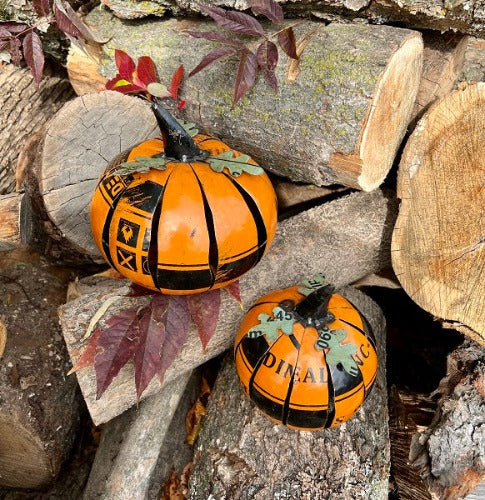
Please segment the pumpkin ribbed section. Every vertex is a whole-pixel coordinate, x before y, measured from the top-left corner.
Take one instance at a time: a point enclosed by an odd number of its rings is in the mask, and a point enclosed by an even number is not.
[[[170,294],[185,294],[201,292],[229,284],[253,267],[267,251],[275,233],[277,213],[275,192],[266,174],[254,176],[246,173],[234,177],[224,172],[215,173],[207,163],[167,163],[165,170],[152,169],[148,172],[121,176],[112,174],[119,164],[143,156],[153,157],[163,152],[163,140],[151,139],[122,154],[113,161],[101,177],[95,192],[91,207],[91,224],[96,244],[109,264],[129,279],[145,287]],[[196,135],[196,141],[201,149],[217,154],[229,150],[228,146],[218,140]]]
[[[374,340],[368,324],[353,305],[339,294],[332,294],[327,310],[337,318],[327,325],[334,331],[346,331],[333,346],[334,352],[330,355],[332,348],[317,350],[316,343],[321,337],[315,328],[295,323],[291,336],[280,331],[277,337],[272,343],[263,335],[253,339],[247,336],[248,331],[257,326],[262,314],[272,316],[274,308],[287,300],[296,305],[306,297],[298,292],[298,286],[268,294],[260,299],[250,310],[243,320],[236,338],[234,351],[237,372],[244,390],[260,410],[274,421],[295,429],[314,430],[335,426],[349,419],[362,404],[373,386],[377,373],[377,357]],[[335,363],[335,348],[340,352],[342,362]]]

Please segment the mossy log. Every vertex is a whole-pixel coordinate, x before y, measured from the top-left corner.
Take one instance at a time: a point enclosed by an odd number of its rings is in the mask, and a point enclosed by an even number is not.
[[[298,27],[299,37],[306,36],[306,45],[301,55],[298,78],[287,84],[287,56],[282,56],[277,68],[278,94],[274,94],[261,78],[251,92],[232,111],[232,84],[238,63],[236,58],[226,60],[209,67],[199,74],[185,81],[183,96],[187,101],[185,118],[196,123],[207,133],[216,135],[237,149],[249,154],[265,168],[284,177],[321,186],[337,183],[369,191],[381,185],[390,168],[409,121],[420,79],[422,59],[422,42],[420,34],[413,31],[385,26],[371,26],[360,24],[324,24],[309,21]],[[122,48],[134,57],[149,54],[157,64],[162,82],[168,83],[175,69],[183,63],[188,70],[193,69],[205,54],[214,48],[214,44],[200,39],[191,39],[184,32],[188,30],[214,30],[215,24],[207,21],[148,20],[126,24],[104,11],[94,10],[87,16],[87,22],[110,42],[103,46],[102,59],[96,71],[77,56],[71,59],[68,68],[74,88],[78,88],[76,80],[84,68],[83,87],[78,89],[86,91],[85,82],[91,71],[94,88],[99,85],[99,72],[107,77],[115,74],[113,55],[114,48]]]
[[[431,29],[443,32],[448,30],[474,34],[481,36],[485,35],[485,9],[480,2],[469,0],[456,0],[438,4],[433,0],[406,0],[406,2],[395,0],[279,0],[288,15],[307,16],[311,14],[327,19],[333,20],[337,17],[344,19],[364,18],[376,23],[387,23],[392,24],[397,22],[409,28]],[[102,0],[103,4],[109,7],[117,16],[127,19],[139,18],[149,16],[163,16],[168,10],[177,15],[191,11],[199,11],[198,2],[194,0],[150,0],[146,1],[132,0]],[[245,0],[210,0],[204,0],[203,3],[242,10],[249,9],[249,3]]]
[[[376,336],[379,359],[379,368],[376,384],[371,393],[354,417],[339,427],[315,432],[294,431],[271,422],[245,397],[236,375],[232,359],[226,363],[215,384],[197,443],[189,485],[189,498],[193,500],[212,498],[262,499],[279,498],[370,498],[378,500],[388,499],[389,453],[387,397],[385,370],[385,320],[378,306],[360,291],[345,287],[341,292],[353,303],[369,321]]]
[[[303,278],[323,272],[329,281],[339,286],[353,282],[366,275],[388,266],[390,258],[388,248],[396,207],[394,201],[385,197],[381,191],[370,193],[355,193],[301,213],[280,223],[271,250],[255,268],[251,270],[239,280],[243,303],[247,306],[260,296],[272,290],[301,282]],[[130,298],[125,296],[129,289],[125,280],[104,279],[99,282],[95,280],[82,283],[84,295],[58,308],[64,337],[74,364],[84,350],[87,342],[84,338],[90,321],[107,299],[119,297],[103,318],[140,303],[143,298]],[[182,373],[195,367],[219,354],[230,346],[243,313],[238,303],[226,293],[222,291],[222,304],[216,332],[207,347],[206,352],[202,350],[195,328],[191,328],[187,341],[180,354],[166,373],[165,382],[175,379]],[[133,365],[128,365],[123,368],[102,397],[96,401],[96,384],[94,368],[83,368],[76,373],[82,391],[93,421],[98,424],[108,421],[136,403]],[[143,398],[156,393],[160,390],[160,383],[156,377],[144,392]]]
[[[485,295],[483,212],[485,201],[481,166],[485,155],[485,82],[467,86],[447,95],[432,106],[421,119],[406,145],[399,168],[398,196],[402,201],[393,236],[392,247],[393,268],[404,289],[418,305],[439,318],[447,320],[456,328],[485,345],[485,309],[482,302]]]
[[[0,317],[4,320],[7,339],[0,366],[0,485],[18,488],[36,488],[46,485],[54,480],[62,464],[69,454],[77,432],[81,401],[78,388],[74,380],[66,378],[69,362],[64,342],[61,335],[56,312],[58,305],[64,302],[66,278],[57,270],[53,272],[40,264],[30,251],[2,253],[0,269]]]
[[[14,191],[16,182],[15,175],[16,166],[18,157],[24,143],[42,127],[52,115],[67,101],[75,95],[65,75],[53,72],[52,68],[46,68],[45,75],[37,89],[29,69],[16,67],[11,63],[0,69],[0,87],[2,91],[0,97],[0,122],[2,126],[0,134],[0,194],[6,194]]]

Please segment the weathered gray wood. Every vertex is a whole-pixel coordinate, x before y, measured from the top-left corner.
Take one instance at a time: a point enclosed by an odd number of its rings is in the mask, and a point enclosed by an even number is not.
[[[52,272],[40,265],[28,250],[2,253],[0,261],[0,316],[5,322],[7,341],[0,365],[0,485],[21,488],[35,488],[53,482],[74,441],[79,422],[80,396],[75,380],[65,378],[68,368],[68,358],[55,310],[65,299],[65,278],[60,271]]]
[[[447,375],[441,382],[434,395],[439,396],[438,408],[428,429],[413,435],[408,458],[410,465],[419,470],[426,483],[433,498],[462,498],[472,491],[479,483],[485,480],[485,465],[483,459],[485,455],[485,348],[470,340],[468,340],[448,356]]]
[[[481,82],[485,81],[485,39],[476,38],[472,37],[468,37],[464,58],[464,62],[461,73],[459,77],[459,82]]]
[[[219,376],[211,395],[206,416],[197,442],[190,482],[190,498],[194,500],[211,498],[228,499],[313,498],[366,498],[379,500],[388,498],[389,451],[387,397],[385,371],[385,320],[378,306],[366,296],[357,290],[346,288],[341,292],[350,299],[369,321],[376,335],[379,359],[379,370],[376,384],[368,398],[352,419],[337,428],[314,432],[299,432],[271,423],[244,395],[236,375],[231,357]]]
[[[37,90],[29,69],[16,67],[11,63],[0,69],[0,87],[2,91],[0,95],[0,121],[2,125],[0,135],[0,194],[12,193],[15,188],[15,171],[17,159],[23,144],[67,101],[75,95],[69,82],[59,71],[55,74],[50,68],[46,68],[45,75]]]
[[[480,1],[466,0],[455,0],[440,5],[434,0],[408,0],[404,1],[388,0],[279,0],[288,14],[306,16],[310,14],[332,20],[338,17],[353,19],[358,17],[368,19],[372,22],[383,23],[398,22],[408,27],[415,28],[425,28],[443,31],[449,30],[481,35],[485,35],[485,8]],[[146,1],[130,0],[102,0],[103,4],[109,6],[117,16],[129,19],[154,15],[162,16],[169,10],[176,14],[183,13],[187,10],[199,11],[198,2],[194,0],[150,0]],[[249,8],[247,0],[205,0],[201,3],[233,8],[241,10]]]
[[[297,29],[299,35],[308,34],[307,44],[301,56],[300,74],[293,83],[287,83],[287,56],[280,57],[277,72],[279,90],[276,96],[261,78],[250,94],[231,111],[233,81],[237,66],[237,58],[232,58],[211,66],[184,83],[185,117],[197,123],[205,131],[220,137],[234,147],[251,155],[265,168],[293,180],[320,185],[339,183],[360,189],[373,190],[381,184],[392,164],[397,149],[407,127],[420,79],[422,58],[422,41],[419,33],[387,26],[370,26],[362,24],[329,24],[306,22]],[[215,30],[215,24],[206,21],[148,20],[127,25],[107,12],[96,9],[89,14],[87,21],[109,41],[104,47],[99,71],[106,76],[114,76],[113,49],[122,48],[135,57],[148,54],[155,60],[163,82],[169,82],[173,72],[182,62],[188,70],[193,69],[203,56],[215,47],[213,43],[189,38],[184,30]],[[99,75],[86,65],[86,74],[92,74],[93,88],[98,86]],[[75,89],[80,65],[78,60],[75,75],[70,76]]]
[[[323,272],[329,280],[339,286],[349,283],[389,265],[389,240],[396,208],[394,200],[388,199],[379,191],[371,193],[355,193],[299,214],[280,223],[271,249],[258,265],[241,278],[240,285],[243,302],[247,306],[260,296],[272,290],[300,282],[304,277]],[[74,364],[85,348],[86,342],[83,338],[91,319],[104,302],[111,297],[125,295],[128,289],[125,281],[104,279],[101,283],[94,282],[90,291],[87,283],[84,287],[85,295],[59,308],[60,318],[64,337]],[[191,329],[187,342],[172,366],[166,371],[165,382],[169,381],[222,352],[230,346],[243,313],[237,302],[226,293],[222,292],[222,311],[216,331],[205,352],[203,352],[195,328]],[[76,374],[93,421],[97,424],[106,422],[136,403],[133,368],[130,364],[123,368],[102,397],[96,401],[96,385],[94,368],[80,369]],[[144,299],[123,297],[111,306],[104,318],[139,303]],[[160,391],[160,382],[155,378],[144,393],[145,397]]]
[[[48,215],[55,227],[59,229],[65,239],[81,252],[96,260],[102,261],[91,234],[89,218],[89,206],[98,178],[110,160],[122,151],[134,145],[142,139],[151,135],[155,128],[156,124],[149,107],[140,100],[114,92],[107,92],[78,98],[65,105],[49,123],[38,153],[40,159],[35,172],[35,179],[38,183],[38,189]]]
[[[170,439],[168,433],[172,419],[191,379],[193,384],[198,387],[198,377],[192,378],[192,371],[188,371],[166,386],[160,393],[144,400],[139,407],[133,407],[127,412],[108,423],[103,428],[100,442],[85,491],[83,496],[84,500],[144,500],[149,498],[149,489],[154,479],[154,470],[161,459],[171,464],[171,455],[177,452],[176,448],[170,448],[164,444]],[[174,447],[179,445],[173,440]],[[163,481],[163,477],[159,477],[158,481]]]

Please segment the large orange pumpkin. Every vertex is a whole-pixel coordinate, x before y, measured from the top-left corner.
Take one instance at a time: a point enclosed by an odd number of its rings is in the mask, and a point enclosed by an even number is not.
[[[214,171],[206,160],[206,156],[216,156],[228,151],[236,158],[242,155],[219,140],[202,135],[181,137],[186,132],[168,115],[156,107],[155,111],[164,137],[147,140],[124,152],[112,161],[100,178],[91,204],[91,222],[94,239],[100,251],[109,264],[129,279],[147,288],[170,294],[187,294],[201,292],[229,284],[254,266],[267,251],[275,234],[277,217],[276,198],[271,182],[265,173],[254,175],[244,172],[236,176],[225,170],[221,172]],[[159,157],[163,170],[153,168],[146,172],[116,175],[119,165],[125,162],[135,162],[141,158],[149,158],[154,166]],[[188,147],[172,144],[173,138],[191,141]],[[164,154],[176,159],[163,164]],[[249,165],[257,165],[253,160],[248,160]]]
[[[245,393],[250,397],[259,409],[274,421],[295,429],[312,430],[335,426],[349,419],[361,405],[373,386],[377,371],[377,357],[374,340],[368,324],[355,307],[340,294],[333,293],[333,287],[327,286],[313,290],[303,287],[294,287],[273,292],[259,299],[252,307],[243,320],[235,341],[235,353],[236,369]]]

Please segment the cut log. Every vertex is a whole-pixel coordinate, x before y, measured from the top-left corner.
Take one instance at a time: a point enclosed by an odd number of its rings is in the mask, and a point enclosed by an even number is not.
[[[337,17],[352,19],[359,18],[365,18],[377,23],[397,23],[412,28],[424,28],[442,31],[448,30],[481,35],[485,35],[485,8],[481,3],[467,0],[453,0],[441,5],[432,0],[408,0],[404,1],[394,0],[280,0],[284,8],[289,15],[300,15],[306,17],[310,14],[327,19],[333,20]],[[156,15],[163,16],[168,9],[175,14],[188,11],[200,11],[197,0],[150,0],[141,2],[136,0],[102,0],[103,4],[108,6],[118,17],[130,19]],[[246,0],[216,0],[205,3],[242,10],[248,9],[249,5]]]
[[[0,194],[12,193],[15,188],[15,170],[18,156],[23,144],[67,101],[74,95],[72,88],[68,80],[57,69],[55,73],[50,67],[46,68],[45,75],[37,89],[30,71],[10,64],[3,67],[0,71],[0,87],[2,91],[0,97],[0,122],[2,126],[0,137]]]
[[[329,281],[339,286],[349,283],[389,265],[390,256],[388,251],[389,239],[393,225],[394,201],[386,199],[380,191],[370,193],[356,193],[312,209],[283,221],[279,226],[271,250],[258,265],[241,278],[240,285],[243,303],[247,305],[264,293],[299,282],[306,277],[320,272],[324,273]],[[103,279],[94,283],[89,291],[89,281],[84,287],[85,295],[61,307],[59,311],[64,337],[74,364],[85,348],[87,341],[83,339],[90,321],[105,301],[111,297],[120,296],[119,300],[110,307],[107,317],[136,304],[142,299],[124,297],[128,290],[126,281]],[[205,352],[202,349],[195,328],[191,329],[184,348],[164,376],[167,382],[219,354],[231,345],[242,313],[238,303],[227,294],[223,292],[221,309],[225,314],[220,316],[216,331]],[[106,422],[135,404],[136,397],[132,364],[123,368],[102,397],[96,401],[96,381],[93,367],[81,369],[76,374],[93,421],[97,424]],[[144,393],[145,397],[160,391],[160,382],[155,378]]]
[[[321,23],[307,22],[298,28],[299,35],[306,32],[308,42],[301,56],[300,74],[293,83],[287,83],[287,56],[281,57],[276,71],[279,87],[277,98],[261,78],[250,94],[231,111],[233,81],[238,61],[232,58],[210,67],[184,82],[185,118],[196,123],[207,133],[216,135],[234,147],[249,154],[264,167],[277,174],[298,181],[321,185],[338,183],[369,191],[380,185],[391,167],[395,154],[407,127],[420,79],[422,59],[422,41],[419,33],[387,26],[335,24],[325,26]],[[169,82],[173,72],[182,62],[187,69],[193,69],[203,56],[215,47],[210,41],[189,39],[184,30],[214,30],[215,23],[198,21],[152,20],[127,25],[104,11],[94,10],[86,20],[109,41],[103,48],[102,63],[98,70],[105,76],[113,76],[115,72],[112,56],[114,48],[122,48],[135,57],[148,54],[156,61],[162,82]],[[97,87],[99,76],[96,72],[93,76],[93,86]],[[75,88],[78,73],[70,75]],[[92,64],[86,67],[87,73],[92,72]]]
[[[443,35],[432,32],[423,33],[424,48],[423,57],[423,71],[421,80],[412,115],[412,121],[417,120],[430,105],[439,98],[443,97],[453,89],[463,70],[465,59],[465,52],[467,48],[469,38],[454,34]]]
[[[410,397],[398,390],[393,390],[390,432],[392,445],[393,473],[401,498],[462,498],[473,490],[485,477],[485,465],[483,461],[485,450],[485,349],[475,342],[468,340],[448,356],[447,375],[432,396],[440,396],[437,403],[426,397]]]
[[[483,231],[483,208],[485,204],[482,163],[485,155],[485,83],[480,83],[455,91],[433,105],[420,121],[405,148],[399,169],[398,194],[402,201],[392,243],[393,268],[403,287],[418,305],[439,318],[467,327],[466,334],[485,345],[485,309],[482,304],[485,293],[485,243]]]
[[[191,499],[223,498],[254,499],[285,498],[361,498],[388,499],[389,455],[388,418],[385,370],[385,320],[378,306],[361,292],[346,287],[342,291],[369,321],[376,335],[379,360],[379,369],[376,384],[368,398],[354,416],[344,424],[338,427],[315,432],[298,432],[272,423],[246,398],[236,376],[232,359],[225,366],[218,378],[210,398],[207,412],[197,443],[189,486]]]
[[[149,489],[155,479],[154,472],[158,463],[162,461],[169,467],[185,436],[185,416],[182,417],[178,440],[167,434],[177,409],[188,389],[190,393],[190,399],[195,399],[194,388],[198,390],[199,380],[197,376],[192,377],[192,372],[188,371],[168,385],[158,394],[142,402],[138,408],[133,408],[104,426],[102,431],[101,440],[83,497],[84,500],[143,500],[148,498]],[[157,479],[160,485],[168,478],[170,468],[165,471],[167,477],[159,476]],[[167,446],[171,443],[172,447]]]
[[[0,366],[0,485],[19,488],[37,488],[54,480],[74,441],[79,419],[80,395],[75,381],[65,377],[68,369],[68,357],[60,331],[56,310],[64,298],[66,277],[58,271],[53,273],[30,260],[35,260],[30,251],[2,254],[0,274],[0,315],[5,323],[7,340]]]
[[[485,81],[485,40],[471,37],[468,37],[466,49],[465,48],[464,62],[461,73],[459,77],[459,82],[481,82]]]
[[[0,227],[0,251],[10,250],[19,247],[21,243],[20,232],[20,214],[23,195],[22,194],[12,193],[13,194],[0,195],[0,219],[2,223]]]

